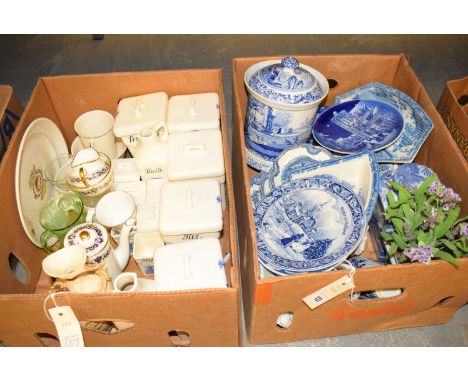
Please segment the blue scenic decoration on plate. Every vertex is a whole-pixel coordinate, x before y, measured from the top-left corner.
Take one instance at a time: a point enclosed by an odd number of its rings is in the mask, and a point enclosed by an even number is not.
[[[412,190],[418,187],[423,183],[425,179],[434,174],[434,172],[429,168],[423,165],[412,163],[399,166],[396,170],[394,176],[394,181],[403,185]]]
[[[310,144],[297,144],[283,151],[274,161],[270,170],[269,180],[270,188],[276,187],[292,179],[294,175],[305,173],[316,167],[321,162],[334,158],[335,156],[323,147],[319,146],[314,146]]]
[[[377,160],[382,163],[412,163],[420,148],[433,128],[433,123],[426,113],[418,103],[406,94],[395,88],[387,84],[376,82],[371,82],[336,97],[335,105],[346,101],[364,99],[385,102],[396,107],[402,115],[404,120],[404,126],[402,134],[392,145],[377,153],[376,152]]]
[[[388,208],[388,204],[387,195],[389,187],[388,184],[389,181],[393,181],[395,173],[399,165],[395,164],[389,164],[383,163],[385,164],[379,164],[380,172],[380,182],[379,199],[384,211]]]
[[[380,150],[392,144],[400,135],[403,129],[404,123],[403,118],[399,111],[393,106],[383,102],[366,100],[356,100],[341,103],[330,108],[322,113],[315,123],[313,130],[314,139],[321,145],[333,151],[346,154],[357,153],[362,151],[371,150],[375,151]]]
[[[260,187],[263,182],[264,175],[265,174],[261,173],[251,178],[249,182],[250,188],[250,192],[252,203],[253,208],[257,207],[256,206],[261,200],[262,199],[260,191]]]
[[[364,233],[366,224],[362,204],[359,198],[351,189],[340,182],[329,179],[325,177],[318,176],[288,182],[273,190],[267,195],[255,209],[254,216],[255,221],[259,260],[262,265],[274,273],[282,272],[288,274],[320,271],[331,268],[347,257],[356,247],[362,238]]]

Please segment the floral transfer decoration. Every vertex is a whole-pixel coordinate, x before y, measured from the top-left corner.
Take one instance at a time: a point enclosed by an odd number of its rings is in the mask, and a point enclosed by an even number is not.
[[[43,200],[45,195],[47,191],[47,187],[46,183],[44,179],[44,175],[42,169],[38,168],[36,168],[33,164],[33,166],[30,173],[29,182],[29,186],[31,189],[33,193],[35,199],[41,198],[39,200]]]

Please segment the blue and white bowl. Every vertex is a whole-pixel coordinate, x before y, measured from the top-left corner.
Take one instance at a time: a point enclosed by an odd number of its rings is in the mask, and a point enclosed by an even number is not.
[[[249,94],[245,125],[245,137],[249,156],[255,155],[261,157],[266,161],[270,161],[286,148],[295,144],[307,142],[311,135],[313,123],[319,105],[327,96],[329,88],[326,78],[318,71],[308,66],[301,64],[293,57],[287,57],[282,60],[275,60],[260,62],[248,68],[245,74],[244,81]],[[256,165],[258,161],[251,159],[248,164],[260,171]]]

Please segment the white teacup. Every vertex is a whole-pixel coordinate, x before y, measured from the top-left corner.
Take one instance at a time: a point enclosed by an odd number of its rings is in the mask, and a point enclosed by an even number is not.
[[[83,114],[75,121],[74,128],[84,148],[92,147],[97,151],[106,154],[111,160],[117,158],[117,145],[115,136],[113,132],[114,118],[110,113],[102,110],[93,110]]]
[[[99,201],[96,206],[95,212],[97,221],[103,225],[110,228],[121,226],[129,219],[136,216],[136,208],[133,196],[124,191],[113,191],[103,196]]]

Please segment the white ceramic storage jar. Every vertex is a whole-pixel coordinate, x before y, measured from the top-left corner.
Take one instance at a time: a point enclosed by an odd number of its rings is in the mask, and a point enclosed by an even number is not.
[[[219,182],[214,179],[202,179],[198,180],[171,182],[163,184],[161,190],[161,197],[159,215],[159,231],[161,235],[166,243],[175,243],[185,240],[198,239],[204,237],[220,237],[220,233],[223,227],[222,208]]]

